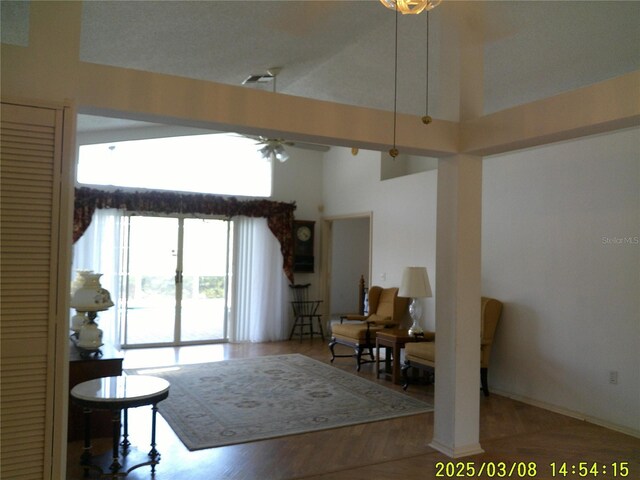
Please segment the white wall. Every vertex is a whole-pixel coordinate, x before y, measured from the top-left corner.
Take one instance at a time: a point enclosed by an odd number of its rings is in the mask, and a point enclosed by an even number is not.
[[[320,298],[320,283],[319,279],[321,224],[320,219],[322,204],[323,153],[299,148],[289,147],[287,149],[291,158],[285,163],[274,162],[273,191],[271,200],[289,202],[295,201],[297,207],[294,213],[296,219],[315,221],[314,241],[315,269],[314,273],[295,273],[295,282],[300,284],[311,283],[309,294],[313,297]]]
[[[484,159],[483,178],[482,270],[483,294],[505,301],[504,312],[496,335],[488,378],[492,390],[640,435],[640,165],[640,129],[631,129]],[[436,170],[379,182],[380,153],[362,151],[354,158],[347,149],[335,149],[325,158],[324,179],[325,214],[336,215],[371,210],[373,214],[373,282],[384,286],[399,285],[402,267],[409,264],[426,265],[435,291]],[[434,329],[434,300],[429,298],[424,327]],[[618,385],[609,384],[609,371],[618,371]]]
[[[274,174],[272,200],[290,202],[295,201],[297,206],[295,213],[296,219],[318,221],[320,217],[320,211],[322,204],[322,189],[323,153],[315,151],[291,147],[286,147],[291,157],[286,163],[274,162]]]
[[[331,152],[325,156],[323,190],[325,216],[349,215],[368,211],[372,211],[372,261],[371,284],[385,287],[400,286],[404,266],[426,266],[434,289],[435,271],[436,170],[380,181],[380,152],[360,150],[358,156],[353,156],[348,148],[332,148]],[[424,310],[422,326],[432,331],[435,327],[435,307],[434,298],[424,299]]]
[[[490,382],[495,389],[640,432],[640,176],[640,129],[632,129],[485,159],[484,166],[483,223],[483,293],[504,300],[505,308],[496,336],[490,370]],[[609,371],[618,371],[618,385],[609,384]]]

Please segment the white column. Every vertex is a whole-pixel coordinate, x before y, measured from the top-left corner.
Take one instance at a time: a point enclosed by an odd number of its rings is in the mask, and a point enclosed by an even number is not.
[[[483,452],[479,442],[480,380],[481,237],[482,157],[465,154],[439,159],[438,172],[436,266],[436,368],[434,434],[431,446],[451,457],[460,457]],[[459,43],[460,95],[459,114],[461,122],[472,120],[483,115],[483,23],[479,22],[472,27],[457,30]],[[484,2],[471,2],[477,18],[484,18]]]
[[[454,157],[439,160],[438,171],[436,276],[436,369],[434,435],[431,446],[451,457],[459,457],[483,452],[479,440],[480,362],[481,236],[482,157],[458,155]]]

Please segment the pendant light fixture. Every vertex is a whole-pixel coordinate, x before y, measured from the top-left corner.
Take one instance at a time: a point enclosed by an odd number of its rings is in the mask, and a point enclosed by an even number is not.
[[[389,9],[394,10],[398,10],[403,14],[418,14],[425,10],[427,11],[432,9],[441,3],[441,0],[379,0],[383,5]]]
[[[399,154],[396,144],[397,120],[397,94],[398,72],[398,13],[401,11],[400,2],[392,2],[396,5],[395,12],[395,39],[394,70],[394,98],[393,145],[388,154],[395,159]],[[426,62],[425,85],[425,115],[421,117],[422,123],[425,125],[431,124],[433,120],[429,113],[429,26],[429,13],[427,10],[426,31]],[[432,6],[426,9],[429,10],[440,4],[440,0],[429,2]],[[386,0],[380,0],[383,4],[387,5]],[[413,4],[419,2],[404,2]],[[421,12],[412,12],[416,14]]]
[[[399,9],[396,5],[395,18],[395,34],[394,75],[394,104],[393,127],[393,146],[389,151],[389,155],[394,159],[398,156],[399,152],[396,146],[397,115],[397,90],[398,68],[398,15]]]
[[[426,14],[427,19],[426,22],[426,65],[425,88],[425,114],[422,118],[423,125],[427,125],[432,122],[432,118],[429,114],[429,101],[428,103],[429,95],[429,11]]]

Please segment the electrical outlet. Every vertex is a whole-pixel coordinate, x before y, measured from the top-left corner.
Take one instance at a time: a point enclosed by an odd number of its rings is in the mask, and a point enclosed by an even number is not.
[[[610,371],[609,374],[609,383],[615,385],[619,384],[618,383],[618,371]]]

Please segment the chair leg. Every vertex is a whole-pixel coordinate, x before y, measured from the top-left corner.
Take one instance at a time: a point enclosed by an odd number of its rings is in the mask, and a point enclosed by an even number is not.
[[[299,317],[296,317],[294,320],[294,322],[289,336],[289,340],[291,340],[293,336],[296,326],[298,326],[298,323]]]
[[[488,370],[486,367],[482,367],[481,370],[481,383],[483,392],[485,396],[489,396],[488,381],[487,376]]]
[[[373,348],[367,345],[354,345],[350,343],[339,342],[336,338],[332,336],[330,341],[329,346],[332,355],[331,362],[333,364],[334,359],[340,357],[345,357],[354,358],[355,356],[357,366],[356,370],[359,372],[362,364],[367,363],[374,363],[375,359],[373,352]],[[336,354],[334,349],[336,344],[340,343],[345,346],[351,346],[354,353],[348,355],[346,354]],[[363,354],[371,355],[371,360],[366,360],[362,358]],[[369,349],[369,353],[365,353],[365,349]]]
[[[308,323],[310,331],[310,339],[313,340],[314,335],[319,334],[324,342],[325,338],[322,323],[322,318],[317,315],[309,315],[308,317],[309,323]],[[317,320],[317,331],[314,324],[314,320]]]
[[[318,316],[317,319],[318,320],[319,332],[323,341],[324,341],[325,338],[324,335],[322,323],[322,317]]]
[[[373,346],[370,346],[368,347],[369,351],[369,355],[371,359],[371,361],[375,361],[375,357],[373,351]]]
[[[334,348],[337,342],[335,338],[332,338],[329,344],[329,347],[331,352],[332,358],[331,357],[331,362],[332,364],[336,357],[335,353]]]
[[[363,351],[363,350],[362,346],[359,345],[356,349],[357,370],[357,372],[359,372],[361,367],[361,359]]]
[[[310,323],[311,319],[310,318],[305,316],[306,315],[301,315],[300,318],[300,328],[299,341],[302,342],[302,340],[305,335],[309,335],[312,340],[313,337],[313,331],[312,326]],[[305,334],[305,328],[309,328],[309,332]]]
[[[403,390],[407,390],[407,389],[409,385],[409,381],[408,370],[411,368],[410,361],[406,359],[401,368],[401,371],[403,379],[403,384],[402,386]]]

